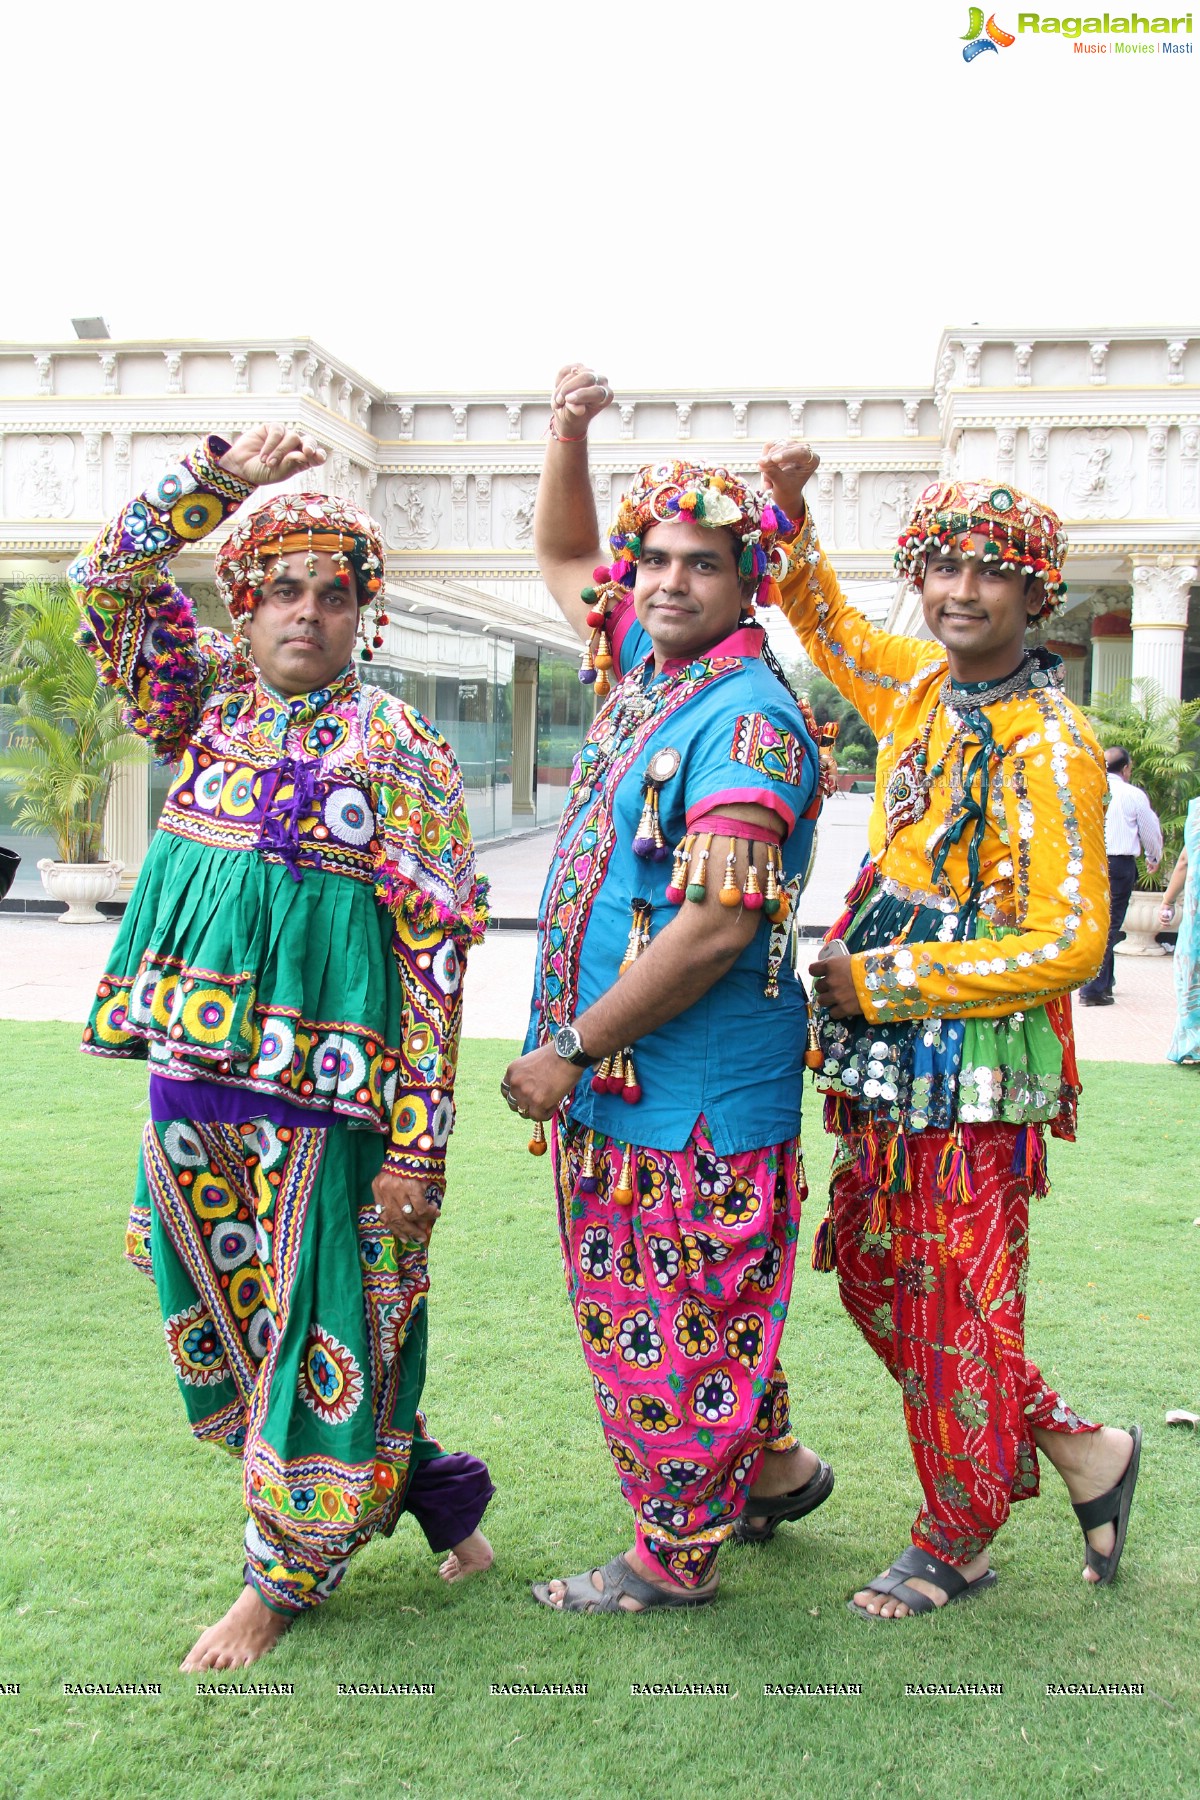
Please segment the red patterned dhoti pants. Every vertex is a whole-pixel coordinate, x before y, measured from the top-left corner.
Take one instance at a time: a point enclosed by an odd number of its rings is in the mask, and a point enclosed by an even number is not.
[[[1040,1483],[1033,1428],[1070,1433],[1100,1429],[1080,1419],[1045,1382],[1023,1347],[1030,1179],[1012,1168],[1019,1126],[971,1126],[965,1136],[973,1195],[949,1198],[938,1170],[950,1134],[931,1130],[908,1137],[909,1191],[887,1196],[884,1228],[871,1230],[871,1206],[880,1178],[862,1173],[857,1137],[841,1140],[831,1187],[838,1273],[843,1304],[902,1389],[906,1424],[924,1500],[912,1532],[913,1543],[954,1565],[965,1564],[984,1549],[1005,1521],[1012,1502],[1037,1495]]]

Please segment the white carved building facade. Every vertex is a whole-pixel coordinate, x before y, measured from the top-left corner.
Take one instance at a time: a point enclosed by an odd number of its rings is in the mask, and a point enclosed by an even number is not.
[[[417,705],[447,733],[465,768],[474,827],[486,839],[553,818],[589,705],[574,679],[577,646],[535,573],[531,523],[548,413],[544,396],[510,390],[483,394],[384,390],[311,341],[167,344],[102,341],[0,346],[0,589],[34,575],[57,574],[105,519],[204,432],[230,434],[259,419],[296,426],[328,446],[329,460],[311,483],[355,497],[379,518],[387,548],[389,628],[371,675]],[[763,442],[805,436],[823,457],[809,499],[843,582],[872,616],[904,631],[921,629],[917,607],[892,581],[891,546],[913,500],[938,475],[995,476],[1046,498],[1066,520],[1071,541],[1068,602],[1051,629],[1076,700],[1149,678],[1170,698],[1200,693],[1200,614],[1194,594],[1200,545],[1200,330],[1113,329],[1102,332],[946,330],[940,338],[929,389],[728,390],[685,393],[625,393],[593,426],[592,473],[599,513],[606,522],[627,478],[642,462],[679,457],[752,471]],[[124,777],[110,813],[109,851],[137,870],[168,775],[155,768]],[[208,622],[220,623],[209,545],[177,559],[174,572]]]

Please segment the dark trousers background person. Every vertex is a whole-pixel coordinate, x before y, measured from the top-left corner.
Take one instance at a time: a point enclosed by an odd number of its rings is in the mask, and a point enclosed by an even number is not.
[[[1120,933],[1137,876],[1137,857],[1130,855],[1111,855],[1107,858],[1111,897],[1110,924],[1104,960],[1095,978],[1079,990],[1078,999],[1084,1005],[1107,1004],[1113,1000],[1115,942]]]

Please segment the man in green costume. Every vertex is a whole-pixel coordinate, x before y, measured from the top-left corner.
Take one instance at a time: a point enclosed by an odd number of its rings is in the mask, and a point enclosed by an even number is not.
[[[170,557],[223,523],[259,485],[282,482],[325,461],[318,445],[262,425],[229,442],[211,436],[118,514],[70,570],[84,610],[82,637],[105,677],[127,696],[129,722],[176,773],[83,1037],[89,1054],[150,1059],[151,1110],[126,1254],[156,1281],[170,1354],[195,1436],[242,1457],[247,1518],[242,1594],[185,1658],[185,1671],[245,1666],[272,1647],[296,1615],[329,1597],[354,1550],[413,1511],[452,1581],[492,1561],[478,1524],[493,1489],[479,1459],[443,1454],[418,1409],[425,1368],[427,1247],[443,1196],[466,951],[486,922],[459,771],[448,745],[412,708],[357,679],[355,637],[368,661],[382,625],[383,555],[375,521],[351,500],[282,491],[237,524],[218,552],[217,576],[235,622],[233,637],[196,625],[188,598],[169,578]]]

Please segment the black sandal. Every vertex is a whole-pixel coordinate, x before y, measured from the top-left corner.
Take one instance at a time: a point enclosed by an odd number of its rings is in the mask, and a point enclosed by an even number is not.
[[[1115,1577],[1126,1539],[1129,1515],[1140,1463],[1141,1428],[1136,1425],[1129,1429],[1134,1444],[1126,1468],[1119,1482],[1102,1495],[1090,1501],[1072,1505],[1085,1537],[1085,1557],[1087,1568],[1097,1575],[1096,1586],[1109,1585]],[[1115,1527],[1114,1549],[1105,1557],[1087,1542],[1086,1532],[1112,1522]]]
[[[866,1586],[870,1591],[897,1599],[916,1615],[942,1610],[930,1597],[907,1585],[906,1577],[917,1577],[930,1581],[947,1593],[947,1605],[971,1597],[997,1585],[997,1573],[990,1568],[973,1581],[966,1581],[958,1568],[911,1544],[892,1565]],[[847,1603],[849,1610],[869,1619],[881,1618],[850,1598]]]
[[[819,1460],[818,1469],[805,1485],[791,1492],[773,1496],[747,1496],[745,1511],[735,1524],[733,1534],[735,1541],[742,1544],[767,1542],[772,1538],[779,1524],[800,1519],[813,1511],[826,1500],[833,1491],[835,1478],[832,1466]],[[751,1525],[745,1515],[765,1516],[766,1523],[760,1527]]]

